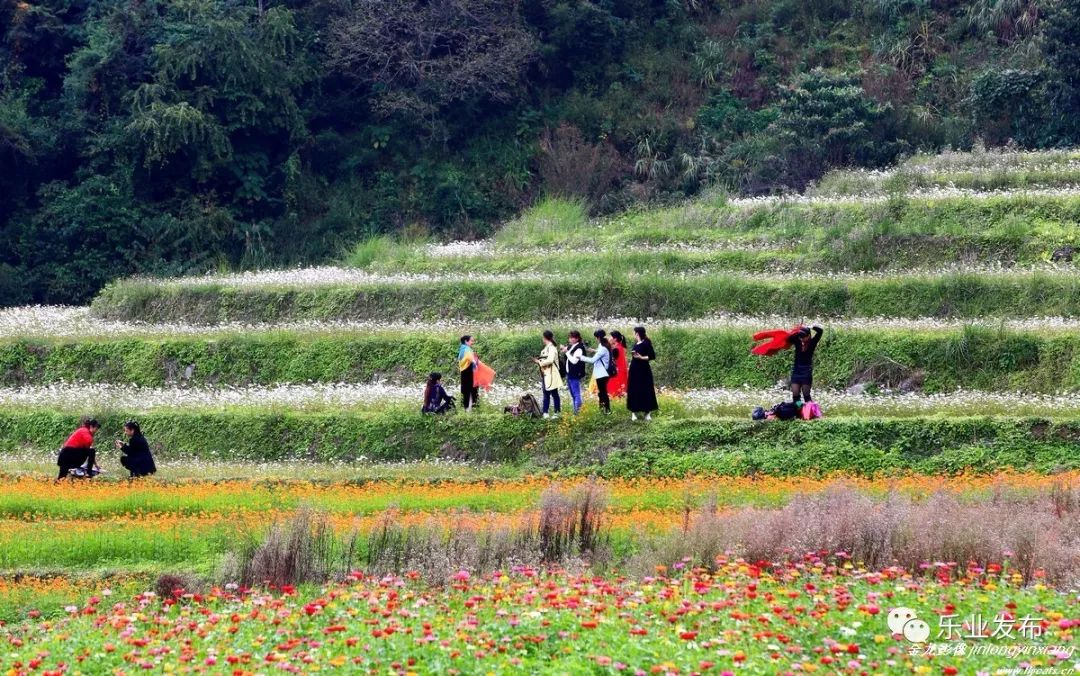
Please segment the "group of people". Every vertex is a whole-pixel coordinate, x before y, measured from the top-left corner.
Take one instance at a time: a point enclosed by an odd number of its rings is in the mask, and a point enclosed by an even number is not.
[[[532,360],[537,365],[542,393],[542,415],[546,417],[561,414],[560,390],[565,386],[569,391],[575,415],[581,410],[583,384],[591,364],[592,385],[603,413],[611,413],[611,398],[626,396],[627,407],[635,421],[640,414],[649,420],[658,407],[651,365],[657,357],[644,326],[634,327],[634,344],[631,348],[621,332],[598,329],[593,334],[597,341],[596,347],[590,347],[576,330],[568,332],[566,344],[558,345],[551,330],[543,331],[541,353]],[[793,330],[763,332],[754,337],[769,336],[775,341],[766,349],[755,354],[771,354],[790,347],[795,354],[790,383],[793,404],[812,403],[813,365],[814,354],[823,333],[822,326],[802,327]],[[470,335],[461,336],[458,357],[462,406],[468,412],[479,400],[478,373],[485,369],[488,384],[493,374],[478,358],[473,348],[474,338]],[[443,387],[441,373],[430,373],[424,394],[423,412],[442,414],[454,406],[454,400]]]
[[[58,480],[71,477],[92,478],[102,472],[96,461],[97,454],[94,444],[95,435],[99,432],[101,425],[96,419],[91,418],[83,421],[79,428],[71,434],[59,452],[57,462],[59,469]],[[131,478],[146,476],[156,473],[156,466],[148,443],[138,423],[132,419],[123,424],[123,431],[128,441],[115,440],[114,447],[121,452],[120,464],[129,471]]]
[[[543,401],[542,417],[560,416],[562,403],[559,391],[565,387],[569,392],[574,414],[580,413],[583,403],[583,386],[591,368],[592,381],[602,412],[611,413],[611,398],[624,396],[633,421],[642,415],[647,421],[658,408],[651,363],[656,360],[656,354],[644,326],[634,327],[634,344],[631,348],[622,333],[616,330],[609,334],[601,328],[592,333],[597,342],[595,347],[589,346],[578,331],[569,331],[565,344],[558,344],[552,331],[543,331],[541,353],[532,360],[538,368]],[[478,373],[485,368],[473,349],[473,336],[461,336],[458,360],[462,406],[467,412],[474,407],[479,397]],[[441,383],[442,375],[436,372],[430,374],[425,388],[423,411],[429,413],[444,413],[455,403]]]

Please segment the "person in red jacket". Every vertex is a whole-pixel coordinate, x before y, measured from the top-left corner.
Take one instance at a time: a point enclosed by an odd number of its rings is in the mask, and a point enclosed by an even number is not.
[[[69,476],[69,471],[76,468],[80,468],[85,464],[87,468],[86,477],[92,476],[95,465],[96,452],[93,446],[94,435],[100,428],[100,423],[95,419],[88,419],[76,430],[69,437],[60,451],[57,460],[59,468],[58,480]]]

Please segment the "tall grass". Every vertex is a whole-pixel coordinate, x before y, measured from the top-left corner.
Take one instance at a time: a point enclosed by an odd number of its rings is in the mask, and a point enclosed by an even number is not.
[[[656,538],[638,551],[627,565],[632,572],[648,573],[656,566],[688,561],[709,566],[721,552],[753,561],[781,561],[811,553],[834,555],[876,569],[897,565],[917,573],[958,575],[971,566],[984,569],[993,564],[1005,564],[1030,582],[1038,573],[1054,584],[1068,586],[1080,582],[1080,512],[1075,491],[1062,490],[1029,499],[1000,497],[972,504],[950,493],[936,492],[923,501],[895,493],[877,500],[857,491],[841,487],[817,495],[798,497],[779,509],[746,508],[728,511],[703,510],[680,532]]]
[[[538,512],[527,514],[517,526],[493,529],[481,528],[465,523],[455,524],[448,528],[439,525],[403,526],[397,522],[393,511],[388,512],[384,520],[368,536],[366,565],[369,572],[392,573],[415,570],[431,581],[443,581],[459,570],[486,572],[518,565],[574,566],[605,561],[610,554],[610,538],[604,527],[604,515],[608,501],[608,493],[604,487],[591,482],[567,489],[552,486],[541,495]]]
[[[346,266],[364,269],[376,267],[384,267],[392,269],[397,269],[406,262],[415,259],[422,258],[420,251],[427,242],[426,238],[412,238],[404,239],[387,235],[379,235],[360,241],[347,251],[342,260]]]
[[[800,560],[807,556],[843,563],[849,561],[875,571],[896,565],[916,574],[956,577],[1000,565],[1030,581],[1038,579],[1063,587],[1080,582],[1080,493],[1067,486],[1029,496],[1006,491],[974,500],[942,490],[921,498],[893,492],[881,497],[841,485],[819,494],[797,496],[780,508],[745,507],[722,511],[710,506],[688,515],[682,526],[656,536],[634,530],[606,533],[603,524],[604,491],[588,484],[569,491],[552,490],[541,498],[538,515],[516,525],[489,529],[469,524],[402,526],[393,511],[369,534],[362,562],[367,572],[381,574],[414,571],[433,582],[444,582],[462,570],[481,574],[518,565],[615,569],[639,575],[651,574],[658,566],[715,565],[718,555],[773,562]],[[324,581],[347,569],[357,548],[354,535],[336,540],[309,514],[303,514],[283,529],[276,526],[247,560],[257,573],[243,578],[250,581],[274,580],[277,585]]]
[[[589,227],[588,208],[584,201],[557,197],[546,197],[505,225],[496,236],[497,241],[503,244],[511,245],[526,241],[539,245],[550,245],[562,243],[576,238]]]
[[[262,538],[249,538],[239,549],[234,551],[226,562],[224,575],[248,586],[257,584],[276,586],[319,583],[338,577],[342,578],[352,569],[357,550],[357,535],[353,533],[339,538],[326,515],[303,506],[290,519],[274,523]]]

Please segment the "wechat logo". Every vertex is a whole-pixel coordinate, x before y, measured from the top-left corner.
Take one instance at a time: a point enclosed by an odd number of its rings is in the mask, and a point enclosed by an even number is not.
[[[894,634],[901,634],[907,640],[913,643],[925,643],[930,635],[930,627],[926,622],[918,618],[913,609],[901,607],[892,609],[888,615],[887,620],[890,631]]]

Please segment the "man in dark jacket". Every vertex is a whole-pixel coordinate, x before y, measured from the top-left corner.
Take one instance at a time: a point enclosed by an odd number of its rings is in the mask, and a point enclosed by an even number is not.
[[[156,472],[156,466],[147,441],[143,435],[138,423],[134,421],[129,421],[124,424],[124,432],[128,439],[127,443],[116,441],[116,446],[123,454],[120,460],[121,465],[129,470],[131,478],[151,475]]]

